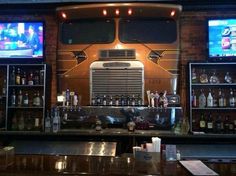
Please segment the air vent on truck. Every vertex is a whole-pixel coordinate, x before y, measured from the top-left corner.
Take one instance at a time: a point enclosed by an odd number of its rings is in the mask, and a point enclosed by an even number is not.
[[[127,60],[131,59],[135,59],[135,50],[131,49],[112,49],[108,50],[100,50],[99,55],[99,59],[103,60],[116,59],[127,59]]]

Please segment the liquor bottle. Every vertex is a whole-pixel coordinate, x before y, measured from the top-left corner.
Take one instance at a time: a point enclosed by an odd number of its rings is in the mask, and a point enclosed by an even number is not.
[[[96,105],[96,99],[94,95],[93,94],[91,101],[91,105],[94,106]]]
[[[224,81],[227,83],[232,83],[232,77],[231,77],[229,72],[226,72],[226,74],[224,78]]]
[[[13,89],[11,97],[11,106],[15,106],[16,104],[16,96],[15,89]]]
[[[120,102],[119,104],[119,97],[120,96],[116,95],[115,102],[115,106],[119,106]]]
[[[205,132],[206,128],[206,121],[204,115],[205,114],[201,114],[199,124],[200,130],[203,132]]]
[[[60,129],[60,118],[59,111],[56,107],[54,111],[53,122],[53,127],[52,128],[54,129],[52,129],[54,133],[57,133]]]
[[[78,105],[78,97],[77,93],[74,93],[73,100],[73,104],[76,108]]]
[[[13,130],[13,131],[18,129],[17,120],[16,115],[15,113],[12,119],[12,122],[11,125],[12,123],[11,130]]]
[[[108,104],[110,105],[108,106],[113,106],[113,100],[112,95],[110,95]]]
[[[217,133],[221,133],[222,130],[221,127],[222,124],[221,115],[218,115],[218,116],[215,122],[215,132]]]
[[[220,107],[224,107],[224,99],[221,89],[219,89],[218,96],[218,104],[219,102],[218,106]]]
[[[197,83],[197,76],[195,68],[192,68],[191,75],[192,84],[193,83]]]
[[[120,102],[121,106],[125,106],[125,100],[123,95],[121,95],[121,97]]]
[[[199,99],[199,108],[203,108],[206,107],[206,97],[202,89],[201,88],[201,92],[200,95],[198,99]]]
[[[16,85],[20,85],[21,83],[21,71],[19,67],[18,66],[15,80]]]
[[[213,107],[213,98],[211,92],[211,91],[210,89],[207,97],[207,107]]]
[[[17,97],[17,106],[22,106],[23,102],[23,98],[22,91],[20,89]]]
[[[27,72],[23,72],[22,76],[21,77],[21,83],[22,85],[26,85],[27,84],[26,73]]]
[[[6,78],[4,78],[3,83],[2,91],[2,95],[5,96],[6,95],[7,87],[6,89],[7,83]]]
[[[205,71],[205,69],[203,69],[200,75],[200,79],[199,77],[200,83],[205,83],[203,84],[208,83],[208,76]]]
[[[209,82],[213,84],[216,84],[220,82],[218,76],[217,78],[216,73],[214,70],[212,74],[210,77]]]
[[[206,124],[207,128],[207,132],[209,133],[212,133],[213,131],[214,124],[213,123],[212,115],[210,113],[208,116],[207,122],[207,126]]]
[[[40,118],[39,117],[35,117],[34,120],[34,129],[35,131],[39,131],[40,129]]]
[[[102,105],[105,106],[107,105],[106,95],[103,95]]]
[[[16,79],[15,68],[13,65],[12,70],[10,77],[10,81],[11,85],[15,85],[16,83]]]
[[[40,70],[40,84],[43,85],[44,83],[44,70]]]
[[[135,96],[133,93],[131,100],[131,105],[134,106],[136,105],[136,101]]]
[[[214,91],[213,89],[212,93],[213,101],[213,107],[217,107],[218,105],[218,100]]]
[[[99,95],[97,95],[96,99],[96,103],[99,107],[101,104],[101,99]]]
[[[234,122],[230,120],[229,127],[229,131],[231,134],[234,133]]]
[[[229,117],[228,114],[225,118],[224,125],[224,133],[228,134],[230,132],[229,128],[230,124]]]
[[[45,120],[45,128],[44,128],[46,133],[51,132],[51,120],[50,115],[48,110],[47,113]]]
[[[27,92],[25,92],[25,94],[23,96],[23,106],[29,106],[29,97]]]
[[[32,71],[31,70],[28,76],[28,80],[27,78],[28,82],[28,85],[34,85],[34,76]]]
[[[143,101],[141,96],[139,95],[141,94],[138,94],[137,103],[138,106],[142,106],[143,105]]]
[[[154,106],[157,107],[159,106],[159,98],[160,96],[158,92],[156,91],[154,95]],[[140,104],[140,106],[141,106],[141,105]]]
[[[24,130],[25,128],[24,116],[22,112],[21,113],[18,124],[18,129],[20,130]]]
[[[234,93],[232,89],[230,89],[229,103],[230,108],[231,107],[235,107],[235,100]]]
[[[195,93],[194,89],[193,91],[192,89],[192,96],[191,97],[192,101],[191,99],[192,107],[196,107],[197,105],[197,99]]]
[[[129,95],[127,95],[126,101],[126,105],[129,106],[131,105],[131,101]]]
[[[39,71],[37,69],[34,73],[34,78],[33,76],[34,83],[35,85],[39,85],[40,80],[38,79],[40,79],[39,76]]]

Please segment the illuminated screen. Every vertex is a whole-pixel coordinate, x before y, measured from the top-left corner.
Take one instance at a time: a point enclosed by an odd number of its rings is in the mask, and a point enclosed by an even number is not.
[[[213,20],[208,20],[208,56],[209,60],[216,60],[214,61],[220,60],[227,61],[231,61],[236,58],[236,19],[211,19]]]
[[[16,58],[19,59],[28,59],[37,60],[37,59],[41,60],[43,59],[44,51],[43,42],[44,44],[44,27],[43,22],[0,22],[0,58],[6,59],[8,60]]]

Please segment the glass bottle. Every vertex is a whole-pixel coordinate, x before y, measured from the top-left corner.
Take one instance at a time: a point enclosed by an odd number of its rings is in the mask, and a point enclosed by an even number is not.
[[[3,83],[2,91],[2,95],[5,96],[6,95],[7,87],[6,89],[7,83],[6,78],[4,78]]]
[[[221,133],[221,129],[222,131],[221,126],[222,122],[221,118],[221,114],[220,116],[219,114],[215,122],[215,132],[217,133]]]
[[[101,99],[99,95],[97,95],[96,100],[97,105],[100,106],[101,104]]]
[[[112,95],[110,95],[108,104],[110,105],[108,106],[113,106],[113,99]]]
[[[235,107],[235,100],[234,93],[232,89],[230,89],[229,102],[229,106],[231,107]]]
[[[129,95],[127,95],[126,101],[126,105],[129,106],[131,105],[131,101]]]
[[[206,107],[206,97],[202,89],[201,88],[201,92],[200,95],[198,99],[199,99],[199,108],[203,108]]]
[[[23,72],[22,76],[21,77],[21,83],[22,85],[26,85],[27,84],[26,73],[27,72]]]
[[[16,96],[15,89],[13,89],[11,97],[11,106],[15,106],[16,104]]]
[[[15,68],[13,65],[12,70],[10,77],[10,81],[11,85],[15,85],[16,83],[16,79]]]
[[[46,133],[51,132],[51,120],[50,116],[49,111],[47,111],[47,115],[45,119],[45,132],[48,132]]]
[[[222,93],[221,89],[219,89],[218,96],[218,106],[220,107],[224,107],[224,97]]]
[[[203,84],[208,83],[208,76],[205,71],[205,69],[202,69],[202,71],[199,78],[200,78],[199,81],[200,79],[200,83],[205,83]]]
[[[207,97],[207,107],[213,107],[213,97],[211,93],[211,91],[210,89]]]
[[[21,112],[21,113],[18,124],[18,129],[20,130],[24,130],[25,129],[25,125],[23,112]]]
[[[205,132],[206,128],[206,122],[203,112],[200,117],[199,125],[200,129],[200,131]]]
[[[133,93],[131,100],[131,105],[134,106],[136,105],[136,101],[135,96]]]
[[[224,126],[224,133],[228,134],[230,132],[229,128],[230,124],[229,116],[228,115],[225,117]]]
[[[210,77],[209,82],[213,84],[218,84],[220,82],[218,77],[216,75],[216,71],[213,71],[212,75]]]
[[[25,94],[23,96],[23,106],[29,106],[29,97],[27,92],[25,92]]]
[[[192,107],[196,107],[197,105],[197,100],[195,92],[195,90],[192,90],[192,97],[191,104],[192,102]]]
[[[143,104],[142,98],[138,93],[137,104],[138,106],[142,106]]]
[[[120,102],[121,106],[125,106],[125,100],[123,95],[121,95],[121,100],[120,98],[121,104]]]
[[[23,98],[22,91],[20,89],[17,97],[17,104],[18,106],[22,106],[23,102]]]
[[[28,76],[28,85],[34,85],[34,81],[33,78],[34,76],[32,71],[31,70]]]
[[[105,106],[107,105],[106,95],[103,95],[103,98],[102,103],[103,101],[102,105]]]
[[[94,95],[93,94],[91,101],[91,105],[94,106],[96,105],[96,99]]]
[[[21,83],[21,72],[20,68],[17,68],[16,78],[15,81],[16,85],[20,85]]]
[[[40,79],[39,76],[39,71],[37,69],[34,73],[34,83],[35,85],[39,85],[40,80],[38,79]]]
[[[208,133],[212,133],[213,131],[213,126],[214,128],[212,116],[211,114],[208,115],[207,124],[207,131]]]
[[[119,106],[119,96],[117,94],[115,100],[115,105],[118,106]]]
[[[197,83],[197,76],[195,68],[192,68],[191,75],[192,84],[193,83]]]
[[[224,81],[227,83],[232,83],[232,77],[231,77],[229,72],[226,72],[226,74],[224,78]]]

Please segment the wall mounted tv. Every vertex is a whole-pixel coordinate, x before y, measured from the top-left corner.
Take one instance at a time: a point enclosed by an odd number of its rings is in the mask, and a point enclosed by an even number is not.
[[[35,62],[42,62],[44,57],[44,23],[42,22],[23,21],[15,22],[1,22],[0,20],[0,60],[7,61],[8,62],[15,61],[13,62],[22,61],[26,61],[24,60]]]
[[[223,19],[208,19],[208,25],[207,23],[208,31],[208,61],[221,61],[225,62],[230,61],[228,62],[236,61],[236,18],[229,18],[225,19],[221,18]]]

